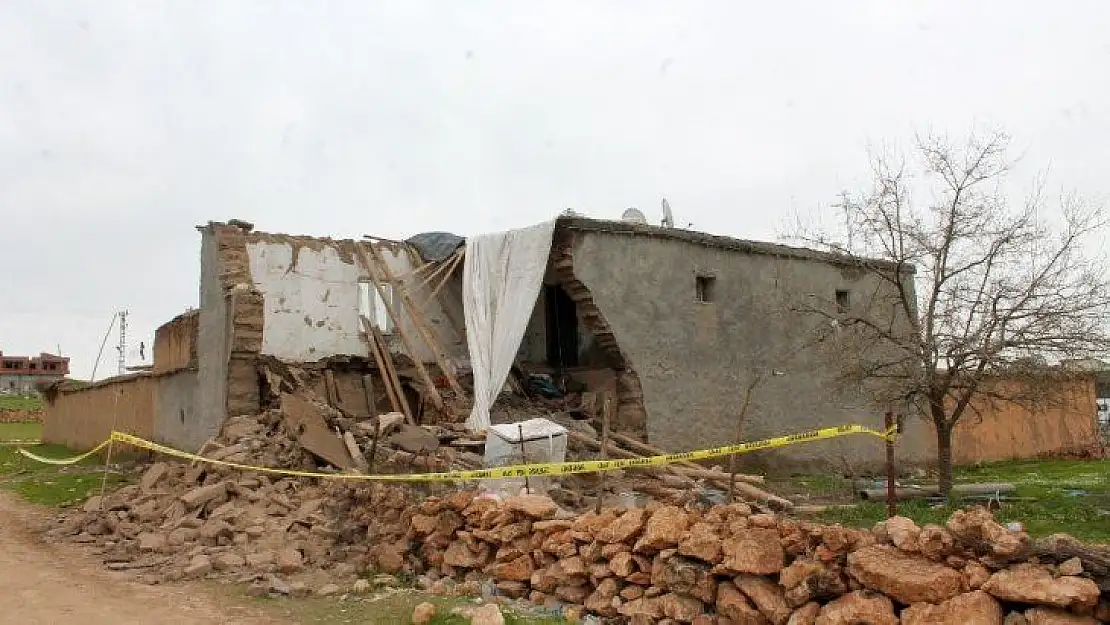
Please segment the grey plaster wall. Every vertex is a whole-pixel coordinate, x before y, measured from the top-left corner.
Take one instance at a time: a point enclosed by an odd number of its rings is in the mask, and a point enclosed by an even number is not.
[[[217,434],[226,417],[226,407],[231,318],[221,279],[221,262],[215,236],[210,229],[201,229],[201,260],[200,305],[198,336],[198,365],[196,391],[196,418],[190,421],[181,433],[181,440],[186,449],[197,449],[209,438]]]
[[[582,231],[575,233],[574,272],[586,286],[641,379],[648,416],[648,440],[669,450],[686,450],[719,445],[734,440],[745,390],[754,376],[762,374],[762,381],[756,388],[745,426],[745,439],[754,440],[824,426],[857,423],[881,428],[884,408],[870,404],[862,393],[842,391],[833,379],[835,373],[828,354],[801,347],[813,338],[813,317],[790,313],[790,302],[806,297],[834,300],[836,290],[848,290],[856,299],[875,292],[877,279],[848,266],[837,266],[821,260],[793,258],[718,248],[685,241],[614,233]],[[826,465],[855,467],[879,463],[886,453],[880,438],[855,436],[760,453],[748,462],[772,466]],[[903,460],[924,460],[925,427],[919,423],[909,423],[899,454]],[[696,301],[696,277],[711,277],[714,284],[712,302]]]
[[[198,371],[185,369],[159,376],[155,397],[154,416],[154,431],[156,441],[187,451],[195,451],[203,442],[198,443],[197,438],[207,427],[198,423],[202,414],[199,408],[200,396],[198,389]]]

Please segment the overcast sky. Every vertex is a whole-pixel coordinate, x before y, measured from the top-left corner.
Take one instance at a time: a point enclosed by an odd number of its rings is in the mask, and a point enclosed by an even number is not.
[[[1046,2],[692,2],[427,2],[184,0],[12,0],[0,5],[0,351],[17,355],[62,349],[78,377],[87,377],[114,310],[131,310],[132,364],[141,339],[149,350],[155,327],[198,302],[199,223],[238,217],[263,230],[357,238],[366,232],[395,237],[431,229],[470,233],[511,228],[547,219],[568,206],[594,217],[614,218],[631,205],[658,221],[660,197],[667,197],[681,226],[747,238],[773,239],[793,212],[829,204],[840,189],[861,184],[868,144],[903,140],[922,128],[963,133],[974,124],[1002,125],[1013,134],[1028,174],[1051,165],[1052,181],[1099,200],[1110,196],[1110,8],[1105,0]],[[107,351],[98,377],[115,370],[115,353]]]

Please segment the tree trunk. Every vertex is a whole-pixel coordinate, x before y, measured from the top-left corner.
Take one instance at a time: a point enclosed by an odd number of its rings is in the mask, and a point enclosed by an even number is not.
[[[938,481],[939,493],[946,501],[950,500],[953,479],[952,474],[952,427],[945,423],[936,423],[937,440]]]

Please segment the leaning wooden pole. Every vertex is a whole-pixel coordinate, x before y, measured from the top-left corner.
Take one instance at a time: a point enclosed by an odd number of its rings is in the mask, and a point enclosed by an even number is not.
[[[434,381],[416,352],[415,347],[403,329],[401,318],[393,306],[389,305],[390,299],[382,286],[380,274],[376,271],[375,264],[370,258],[365,247],[361,243],[355,242],[354,246],[364,267],[370,276],[371,281],[384,305],[397,333],[413,362],[430,398],[435,406],[441,411],[446,412],[446,406],[434,383]]]
[[[412,300],[404,283],[397,280],[386,262],[374,247],[368,246],[369,253],[380,269],[387,283],[393,284],[401,298],[404,310],[407,310],[410,318],[419,335],[435,359],[437,364],[457,397],[464,397],[465,393],[448,362],[442,352],[442,342],[435,337],[423,312]],[[414,353],[412,359],[417,360]]]

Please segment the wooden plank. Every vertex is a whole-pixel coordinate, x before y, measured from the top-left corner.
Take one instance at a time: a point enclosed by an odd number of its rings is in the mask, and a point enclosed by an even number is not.
[[[625,435],[617,433],[612,433],[611,438],[615,441],[642,455],[648,456],[663,455],[667,455],[669,452],[648,444],[643,443]],[[765,477],[758,475],[749,475],[737,473],[735,477],[737,480],[754,484],[761,484],[765,482]],[[683,467],[708,473],[718,473],[727,479],[729,474],[717,472],[710,472],[702,466],[692,462],[686,461],[681,461],[675,464]]]
[[[460,340],[465,343],[466,339],[465,323],[456,316],[452,308],[445,301],[441,300],[439,302],[442,310],[450,326]],[[421,257],[410,248],[406,248],[410,257],[414,263],[426,263]],[[457,252],[461,263],[465,255],[462,251]],[[445,285],[451,280],[449,275],[448,278],[443,284]],[[431,297],[426,304],[432,302]]]
[[[400,294],[404,309],[408,311],[411,320],[421,338],[433,355],[437,365],[443,373],[457,397],[464,397],[465,393],[458,381],[452,368],[446,360],[446,355],[443,350],[441,341],[436,337],[422,309],[415,304],[409,294],[406,285],[397,279],[383,258],[373,246],[365,247],[380,269],[387,283],[392,284],[396,292]],[[418,360],[415,354],[410,354],[414,361]],[[402,329],[398,323],[397,329],[400,333]]]
[[[327,425],[323,415],[317,406],[296,394],[282,393],[281,398],[281,407],[287,426],[296,436],[302,447],[314,455],[340,469],[348,469],[352,467],[352,462],[343,442],[333,434]]]
[[[325,369],[324,373],[325,385],[325,390],[326,400],[329,406],[336,408],[339,408],[339,402],[338,391],[335,380],[333,371],[329,369]]]
[[[363,329],[362,337],[381,374],[386,391],[387,397],[393,411],[405,413],[396,395],[389,376],[386,364],[386,359],[381,352],[378,344],[372,331],[374,327],[370,321],[364,316],[360,315],[360,319]],[[374,410],[369,413],[374,416]]]
[[[789,510],[793,508],[793,503],[785,499],[762,490],[752,485],[738,480],[735,484],[735,490],[748,499],[767,503],[778,509]],[[668,471],[685,478],[707,479],[727,486],[730,474],[702,469],[695,469],[672,465],[661,467],[642,467],[647,471],[655,470],[662,471]],[[568,434],[568,438],[582,443],[593,449],[600,449],[599,441],[583,434],[570,430]],[[611,444],[607,446],[608,452],[619,458],[632,459],[644,457]]]
[[[417,356],[413,343],[404,331],[400,316],[392,305],[386,305],[385,307],[404,346],[406,351],[412,359],[434,405],[442,411],[446,412],[446,406],[423,362]],[[380,274],[376,271],[375,264],[368,255],[366,246],[356,242],[354,246],[382,302],[392,303],[391,298],[387,298],[381,283]],[[371,327],[379,337],[381,335],[377,328],[371,323]]]
[[[357,469],[363,472],[368,471],[368,464],[361,451],[353,434],[349,431],[343,433],[343,441]]]
[[[371,323],[366,317],[360,316],[362,323],[369,331],[369,338],[371,346],[375,353],[386,383],[387,391],[396,405],[395,410],[404,414],[408,423],[414,423],[414,416],[405,394],[394,364],[391,353],[385,340],[378,328]]]
[[[374,387],[372,377],[368,373],[361,376],[368,416],[373,416],[377,414],[376,401],[374,395]]]

